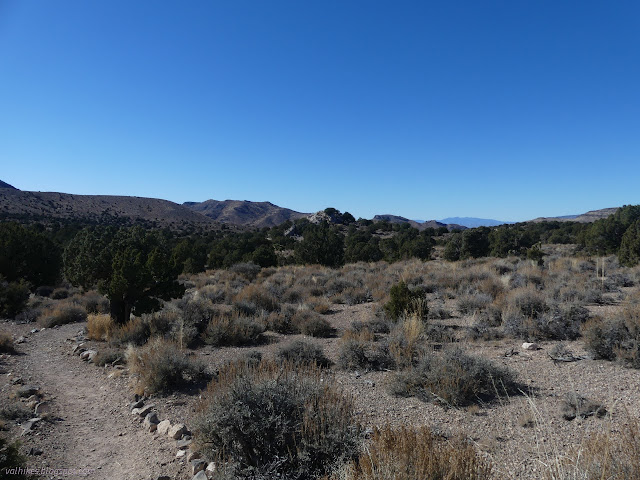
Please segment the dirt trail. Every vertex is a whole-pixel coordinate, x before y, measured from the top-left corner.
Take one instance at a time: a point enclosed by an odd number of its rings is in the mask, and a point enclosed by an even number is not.
[[[144,430],[136,418],[130,414],[128,406],[131,398],[124,379],[108,379],[106,370],[85,363],[76,356],[70,354],[73,343],[68,340],[75,335],[80,327],[76,324],[29,334],[27,342],[18,346],[23,354],[12,359],[14,375],[21,375],[25,383],[40,386],[46,398],[51,399],[53,422],[41,422],[34,431],[21,439],[26,450],[32,447],[43,449],[43,455],[29,457],[28,466],[33,468],[66,469],[86,469],[86,471],[68,472],[54,472],[46,474],[41,478],[79,478],[121,480],[157,479],[161,474],[176,478],[183,465],[175,460],[175,447],[169,439],[161,438]]]

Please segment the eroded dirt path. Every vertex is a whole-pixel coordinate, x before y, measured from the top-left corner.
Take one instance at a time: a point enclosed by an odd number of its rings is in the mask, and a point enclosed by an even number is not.
[[[6,369],[23,378],[24,384],[39,386],[46,399],[50,400],[52,421],[40,422],[33,431],[21,438],[23,449],[38,448],[44,452],[39,456],[29,456],[28,467],[60,470],[46,473],[40,478],[79,478],[121,480],[155,479],[162,475],[168,475],[173,479],[186,477],[180,474],[185,466],[176,460],[174,442],[145,431],[139,421],[130,414],[128,405],[132,398],[125,378],[115,379],[107,378],[108,371],[86,363],[70,353],[75,342],[70,341],[83,325],[74,324],[27,335],[27,342],[18,346],[22,355],[12,356]]]

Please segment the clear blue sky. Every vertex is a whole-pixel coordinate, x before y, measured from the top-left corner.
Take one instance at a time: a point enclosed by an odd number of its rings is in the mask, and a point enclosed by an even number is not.
[[[468,216],[513,220],[578,213],[592,209],[640,203],[640,1],[598,1],[408,1],[152,0],[0,0],[0,179],[26,190],[146,196],[182,202],[215,199],[265,200],[300,211],[314,211],[330,206],[367,218],[381,212],[421,219]]]

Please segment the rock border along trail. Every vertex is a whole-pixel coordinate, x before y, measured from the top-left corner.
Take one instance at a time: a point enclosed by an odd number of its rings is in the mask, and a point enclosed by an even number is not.
[[[171,478],[184,478],[184,463],[175,459],[175,442],[144,430],[139,418],[131,415],[129,407],[132,395],[127,388],[125,378],[107,378],[109,371],[83,362],[71,353],[80,324],[72,324],[29,334],[19,348],[20,355],[13,355],[6,367],[13,377],[21,376],[25,385],[37,385],[50,405],[50,420],[38,422],[36,428],[21,437],[22,450],[28,452],[31,448],[43,450],[41,455],[28,457],[27,467],[50,469],[42,478],[50,479],[77,478],[120,480],[156,479],[165,475]]]

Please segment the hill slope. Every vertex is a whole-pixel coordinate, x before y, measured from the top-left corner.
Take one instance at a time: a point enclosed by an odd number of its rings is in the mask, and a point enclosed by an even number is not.
[[[456,224],[447,224],[434,220],[419,222],[399,216],[387,214],[373,216],[373,221],[387,221],[391,223],[409,223],[413,227],[419,230],[424,230],[428,228],[432,228],[436,229],[442,227],[446,227],[449,231],[456,230],[463,230],[467,227]]]
[[[614,207],[612,208],[607,208],[589,211],[583,214],[558,217],[539,217],[529,221],[533,222],[554,221],[567,222],[572,221],[570,222],[589,223],[607,217],[615,213],[620,207]]]
[[[139,197],[96,195],[79,195],[51,192],[30,192],[5,188],[0,190],[0,219],[15,219],[45,221],[55,219],[69,219],[108,223],[114,219],[128,223],[138,221],[149,222],[162,227],[182,228],[189,226],[196,226],[209,228],[217,225],[213,220],[178,204],[165,200]]]
[[[218,201],[216,200],[208,200],[203,202],[187,202],[183,204],[186,207],[219,222],[232,224],[240,226],[246,226],[259,228],[276,226],[281,224],[288,220],[293,220],[307,216],[309,214],[297,212],[286,208],[280,207],[269,202],[257,202],[233,200]]]
[[[0,180],[0,189],[4,189],[4,188],[8,189],[12,189],[17,190],[15,187],[5,182]]]

